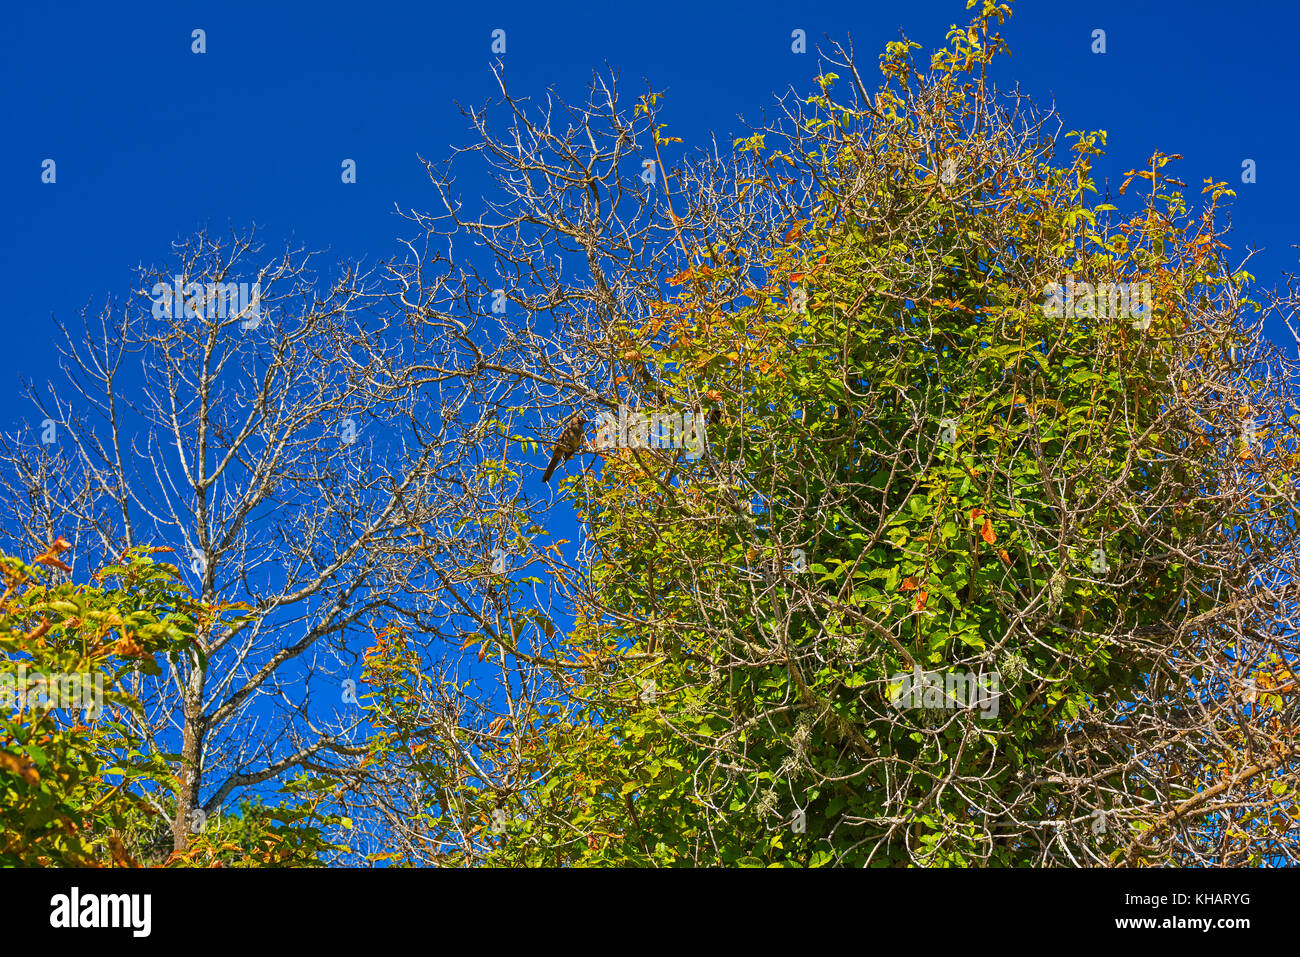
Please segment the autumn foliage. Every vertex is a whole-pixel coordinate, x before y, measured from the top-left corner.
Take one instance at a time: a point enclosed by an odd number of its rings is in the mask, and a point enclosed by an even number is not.
[[[460,863],[672,865],[1044,865],[1233,864],[1296,859],[1295,630],[1295,366],[1263,336],[1263,321],[1291,301],[1255,294],[1251,276],[1227,263],[1223,206],[1233,191],[1210,179],[1190,192],[1160,152],[1132,171],[1117,195],[1100,195],[1091,173],[1104,132],[1055,133],[1052,116],[993,90],[985,69],[1005,45],[996,30],[1010,8],[987,2],[922,67],[907,40],[886,46],[876,92],[849,50],[782,125],[737,140],[733,156],[686,162],[641,234],[657,253],[640,259],[592,222],[585,236],[592,287],[552,292],[549,302],[579,303],[559,354],[591,357],[569,401],[707,413],[709,454],[695,461],[673,447],[605,450],[568,486],[586,537],[581,561],[547,545],[529,554],[537,575],[573,604],[573,628],[560,629],[516,588],[502,631],[480,636],[520,689],[499,721],[486,703],[464,736],[406,747],[419,721],[375,751],[377,761],[420,766],[445,789],[423,794],[431,829],[407,856],[432,848]],[[960,707],[896,708],[900,678],[920,672],[998,679],[997,719]],[[666,138],[660,96],[637,103],[657,155]],[[1151,308],[1117,313],[1101,290],[1150,290]],[[559,221],[534,242],[565,239]]]

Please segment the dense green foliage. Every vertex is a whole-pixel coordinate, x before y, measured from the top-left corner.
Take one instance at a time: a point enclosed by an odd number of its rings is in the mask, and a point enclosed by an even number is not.
[[[606,449],[600,473],[571,483],[593,554],[574,629],[545,647],[557,705],[509,716],[517,734],[476,737],[473,752],[527,785],[492,785],[493,774],[446,774],[454,747],[423,749],[414,765],[461,788],[426,797],[433,845],[457,847],[451,860],[538,865],[1007,865],[1185,859],[1221,836],[1215,824],[1166,846],[1169,810],[1219,782],[1272,786],[1268,802],[1293,803],[1293,697],[1242,713],[1223,694],[1225,653],[1239,640],[1269,635],[1271,608],[1241,564],[1247,548],[1260,567],[1286,566],[1294,540],[1289,499],[1295,432],[1284,398],[1265,399],[1244,286],[1217,255],[1216,208],[1227,186],[1206,181],[1207,206],[1193,213],[1163,154],[1129,177],[1150,187],[1128,216],[1098,193],[1089,173],[1105,134],[1077,134],[1063,159],[1035,115],[999,101],[984,79],[1005,9],[990,3],[921,71],[907,42],[888,45],[880,91],[866,98],[860,76],[822,75],[797,128],[738,141],[737,162],[671,222],[682,265],[640,322],[611,315],[607,335],[624,361],[624,400],[634,409],[684,409],[708,416],[709,455],[697,461],[671,449]],[[920,671],[984,681],[999,694],[967,709],[928,696],[915,707],[895,707],[903,676]],[[1277,747],[1273,766],[1239,760],[1230,730],[1246,723]],[[512,641],[483,636],[495,655],[519,654],[539,615],[515,611]],[[477,838],[452,834],[467,805],[478,808]],[[490,837],[489,814],[506,807],[510,823]],[[387,761],[408,752],[391,737],[376,752]],[[1233,846],[1259,860],[1258,830]],[[383,655],[391,683],[411,665]],[[1107,283],[1132,299],[1122,315]],[[555,561],[556,582],[575,574]]]
[[[30,565],[11,557],[0,557],[5,589],[0,600],[0,673],[13,695],[0,711],[0,866],[139,866],[143,863],[218,864],[312,863],[330,845],[323,839],[324,825],[336,826],[338,818],[313,819],[309,809],[320,802],[321,785],[291,781],[285,795],[306,795],[278,809],[247,800],[239,812],[208,827],[194,824],[195,842],[183,854],[171,855],[170,826],[163,816],[176,785],[174,757],[146,741],[137,722],[146,712],[134,689],[140,674],[160,676],[159,659],[194,653],[194,635],[219,620],[236,621],[238,608],[206,606],[187,595],[173,566],[153,561],[150,548],[132,551],[119,564],[101,569],[90,584],[76,584],[55,570],[72,571],[60,556],[70,546],[60,539]],[[74,702],[63,697],[63,687],[83,687],[88,690]]]

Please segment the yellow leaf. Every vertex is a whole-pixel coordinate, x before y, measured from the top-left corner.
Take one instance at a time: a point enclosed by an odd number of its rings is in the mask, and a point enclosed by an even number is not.
[[[29,759],[4,752],[0,752],[0,767],[20,776],[31,786],[39,783],[40,778],[33,764]]]

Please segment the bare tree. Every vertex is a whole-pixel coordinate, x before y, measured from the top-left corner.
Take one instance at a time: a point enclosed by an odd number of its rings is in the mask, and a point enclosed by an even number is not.
[[[154,749],[180,753],[179,794],[157,804],[171,821],[173,845],[179,850],[204,819],[244,790],[300,772],[335,768],[357,754],[356,642],[372,624],[409,609],[411,578],[425,572],[407,554],[429,526],[449,525],[465,490],[454,477],[470,474],[477,444],[461,432],[467,415],[473,429],[486,408],[472,398],[465,379],[413,386],[410,343],[394,333],[392,311],[402,305],[373,275],[344,264],[322,290],[301,248],[267,259],[251,233],[222,242],[203,232],[179,246],[171,269],[141,271],[142,286],[127,306],[108,305],[76,335],[61,325],[64,381],[30,391],[40,425],[5,440],[3,485],[17,548],[68,537],[78,564],[92,569],[136,545],[170,546],[199,597],[250,606],[237,627],[197,637],[194,657],[172,662],[162,681],[136,680],[148,713],[138,728]]]

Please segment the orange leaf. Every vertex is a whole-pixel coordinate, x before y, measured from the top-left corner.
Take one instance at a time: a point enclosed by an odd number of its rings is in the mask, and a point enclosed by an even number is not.
[[[900,590],[907,591],[915,590],[918,588],[918,584],[913,577],[906,577],[900,585]]]
[[[123,843],[115,834],[110,833],[108,836],[108,842],[114,862],[120,866],[129,867],[139,867],[138,863],[131,858],[127,852]]]
[[[991,521],[986,518],[980,532],[981,536],[985,542],[991,545],[996,541],[995,533]]]
[[[928,592],[924,590],[921,590],[916,593],[913,610],[915,612],[920,610],[925,606],[928,596]]]
[[[60,536],[49,546],[49,553],[56,555],[71,548],[71,544]]]
[[[28,759],[5,752],[0,752],[0,767],[21,776],[29,785],[35,785],[39,783],[40,778],[32,762]]]
[[[70,572],[74,570],[58,557],[60,553],[72,547],[65,539],[59,536],[49,547],[46,551],[33,559],[34,563],[51,565],[62,570]]]
[[[145,655],[145,648],[137,642],[132,637],[124,636],[115,643],[113,650],[116,655],[123,657],[137,657]]]
[[[1004,549],[999,549],[998,552],[999,557],[1005,564],[1009,565],[1011,564],[1011,560],[1006,550]]]

